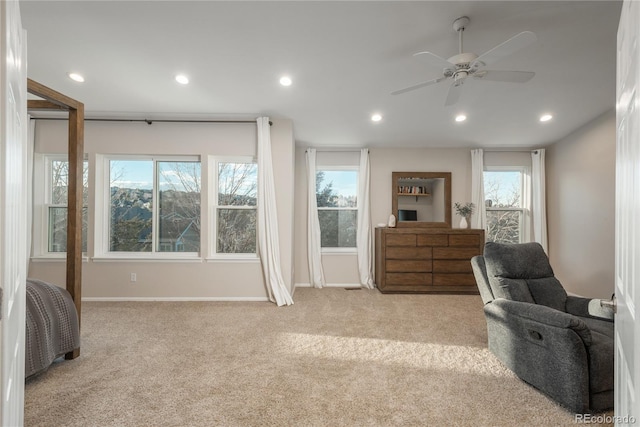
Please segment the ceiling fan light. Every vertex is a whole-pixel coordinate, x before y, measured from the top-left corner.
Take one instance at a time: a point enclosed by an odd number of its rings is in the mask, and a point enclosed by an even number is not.
[[[291,85],[292,83],[292,79],[288,76],[282,76],[279,81],[281,85],[287,87]]]
[[[380,122],[382,119],[382,115],[378,113],[376,113],[371,116],[371,121],[376,122]]]
[[[189,83],[189,79],[186,75],[180,74],[175,76],[175,80],[179,83],[185,85]]]
[[[464,122],[467,118],[467,116],[463,114],[460,114],[456,116],[455,119],[456,122]]]
[[[83,76],[79,74],[74,72],[70,72],[69,74],[68,72],[68,77],[73,80],[81,83],[85,81],[84,77]]]
[[[545,114],[541,116],[540,115],[539,121],[541,122],[545,122],[549,121],[554,117],[550,114]]]

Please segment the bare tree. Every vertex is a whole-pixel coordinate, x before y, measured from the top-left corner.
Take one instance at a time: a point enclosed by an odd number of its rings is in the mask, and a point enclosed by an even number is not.
[[[520,240],[521,211],[512,209],[521,207],[520,202],[521,194],[519,183],[514,182],[506,183],[494,174],[485,174],[484,186],[485,192],[485,198],[490,201],[491,206],[487,208],[487,241],[506,243],[518,243]]]
[[[217,220],[217,253],[256,253],[257,209],[257,165],[253,163],[220,163],[218,173],[218,199]]]
[[[48,214],[49,238],[49,250],[53,252],[66,252],[67,222],[68,184],[69,174],[69,163],[65,160],[53,160],[49,163],[50,167],[50,205]],[[88,171],[87,162],[83,162],[83,205],[82,228],[82,250],[86,252],[87,248],[88,215],[87,217],[88,195]]]

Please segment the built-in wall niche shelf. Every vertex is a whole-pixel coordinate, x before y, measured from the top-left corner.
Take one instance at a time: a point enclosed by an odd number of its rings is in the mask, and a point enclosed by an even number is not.
[[[451,181],[451,172],[392,172],[392,187],[393,191],[392,204],[393,212],[397,219],[397,227],[451,227],[451,209],[450,205]]]
[[[426,186],[406,186],[402,185],[397,188],[397,194],[403,196],[431,196],[430,192]]]
[[[419,197],[430,197],[431,193],[427,191],[427,187],[419,186],[400,186],[397,191],[397,196],[415,197],[417,202]]]

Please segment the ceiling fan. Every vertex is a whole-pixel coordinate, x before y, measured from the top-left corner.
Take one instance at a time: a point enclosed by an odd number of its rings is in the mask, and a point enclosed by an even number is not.
[[[537,38],[533,32],[525,31],[514,36],[479,56],[473,53],[464,53],[463,48],[463,31],[470,21],[469,17],[463,16],[453,21],[453,28],[459,35],[459,53],[447,59],[430,52],[418,52],[412,56],[425,59],[431,65],[438,66],[443,69],[443,76],[438,78],[419,83],[390,93],[394,96],[435,84],[447,80],[452,80],[444,106],[454,105],[459,99],[462,85],[468,77],[480,80],[517,83],[524,83],[530,80],[535,74],[534,72],[522,71],[511,71],[489,70],[484,69],[485,66],[490,65],[519,50],[535,42]]]

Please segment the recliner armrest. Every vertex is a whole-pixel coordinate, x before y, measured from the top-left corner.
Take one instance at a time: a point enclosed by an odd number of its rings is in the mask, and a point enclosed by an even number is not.
[[[509,316],[517,317],[536,322],[548,326],[565,329],[570,329],[576,332],[581,338],[585,345],[590,345],[592,341],[591,333],[586,323],[577,317],[569,313],[564,312],[542,305],[499,298],[485,306],[485,310],[497,315],[499,311],[503,311],[506,316],[505,320],[508,321]]]
[[[578,316],[595,318],[600,320],[613,321],[615,315],[612,309],[607,307],[602,307],[600,303],[601,299],[592,299],[574,296],[568,296],[566,303],[566,311],[571,314]]]

